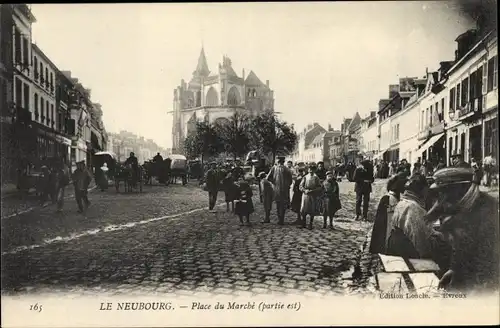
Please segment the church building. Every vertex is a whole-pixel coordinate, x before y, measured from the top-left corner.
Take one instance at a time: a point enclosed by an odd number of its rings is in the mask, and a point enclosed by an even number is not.
[[[237,112],[244,113],[248,115],[257,115],[265,111],[274,111],[274,93],[269,86],[269,80],[264,84],[252,70],[246,77],[244,68],[240,77],[234,70],[231,61],[227,56],[223,56],[223,61],[219,63],[217,72],[210,72],[204,51],[202,47],[195,71],[187,84],[183,78],[180,85],[174,91],[173,107],[172,146],[173,153],[183,153],[183,143],[188,134],[195,129],[197,121],[205,121],[211,123],[224,121]]]

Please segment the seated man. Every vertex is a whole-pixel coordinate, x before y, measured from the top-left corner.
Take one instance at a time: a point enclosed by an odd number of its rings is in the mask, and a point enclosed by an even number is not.
[[[125,166],[130,165],[132,168],[134,176],[134,180],[137,179],[139,166],[137,156],[136,158],[134,152],[131,152],[129,158],[128,157],[124,164]]]

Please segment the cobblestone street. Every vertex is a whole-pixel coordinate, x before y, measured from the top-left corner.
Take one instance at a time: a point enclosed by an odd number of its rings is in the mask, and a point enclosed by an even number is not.
[[[340,182],[343,209],[339,211],[334,230],[322,229],[322,218],[317,218],[313,230],[302,229],[290,224],[295,218],[294,213],[288,213],[287,224],[279,227],[273,214],[271,224],[260,224],[263,215],[262,206],[255,198],[256,212],[252,217],[253,227],[240,226],[238,218],[225,212],[225,206],[219,206],[216,214],[207,212],[207,194],[193,184],[169,186],[148,186],[143,193],[118,194],[112,189],[105,192],[95,191],[90,193],[91,206],[86,217],[76,212],[77,208],[74,199],[68,199],[63,214],[56,213],[53,205],[2,220],[2,290],[3,294],[66,291],[82,293],[145,293],[206,294],[210,293],[233,294],[266,293],[345,294],[348,284],[341,275],[350,269],[372,223],[354,221],[354,196],[352,183]],[[385,187],[385,181],[377,181],[372,188],[371,215]],[[219,203],[224,198],[220,192]]]

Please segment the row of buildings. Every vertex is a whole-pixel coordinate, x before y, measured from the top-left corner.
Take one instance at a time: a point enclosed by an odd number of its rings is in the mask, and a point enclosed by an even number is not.
[[[37,21],[27,4],[2,4],[0,8],[0,93],[2,144],[2,181],[15,180],[17,168],[29,170],[42,164],[45,159],[64,158],[74,166],[75,162],[84,160],[91,165],[92,154],[100,150],[106,149],[107,135],[102,119],[103,112],[100,104],[92,102],[90,89],[84,87],[81,82],[68,71],[61,71],[32,39],[32,25]]]
[[[168,113],[173,115],[172,138],[172,152],[177,153],[183,153],[183,142],[190,132],[195,130],[197,121],[204,121],[212,123],[218,121],[226,121],[236,112],[244,113],[248,115],[256,115],[266,111],[274,111],[274,91],[270,89],[269,79],[264,84],[252,70],[246,75],[244,68],[239,76],[233,68],[231,58],[224,56],[216,71],[210,71],[204,50],[202,47],[197,64],[188,83],[183,79],[178,87],[173,91],[173,109]]]
[[[140,164],[147,160],[151,160],[158,152],[165,158],[171,154],[171,149],[166,149],[159,146],[151,139],[146,139],[131,132],[122,130],[118,133],[108,133],[108,137],[107,150],[113,152],[121,162],[125,161],[129,156],[130,152],[134,152]]]
[[[436,71],[427,71],[423,77],[410,77],[400,78],[398,84],[389,85],[387,98],[380,99],[377,110],[371,111],[365,118],[356,113],[353,118],[345,119],[339,130],[325,129],[316,123],[309,126],[299,134],[299,142],[296,152],[291,156],[293,161],[324,161],[330,164],[341,162],[355,162],[362,157],[390,162],[405,159],[411,163],[426,160],[436,163],[440,161],[449,164],[452,154],[462,154],[465,161],[469,161],[473,158],[479,160],[490,154],[498,159],[498,77],[497,32],[478,29],[465,32],[456,39],[457,47],[454,60],[442,61]]]

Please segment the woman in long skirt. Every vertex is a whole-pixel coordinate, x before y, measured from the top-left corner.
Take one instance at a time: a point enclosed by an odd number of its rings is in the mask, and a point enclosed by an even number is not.
[[[302,193],[300,189],[300,184],[304,176],[304,169],[300,168],[298,170],[298,175],[294,181],[293,188],[293,192],[291,204],[291,210],[297,214],[297,219],[295,223],[296,224],[301,224],[302,222],[301,215],[301,211]]]
[[[230,171],[225,177],[223,180],[223,189],[225,194],[226,210],[227,212],[232,211],[230,212],[234,212],[234,201],[236,197],[237,190],[232,173]],[[230,203],[231,205],[231,209],[230,208]]]
[[[303,193],[302,197],[301,212],[303,221],[303,227],[306,227],[307,214],[310,218],[309,229],[312,229],[312,225],[314,217],[321,214],[321,200],[322,186],[319,177],[315,174],[316,170],[316,166],[312,164],[309,168],[309,172],[302,180],[300,184],[300,189]]]

